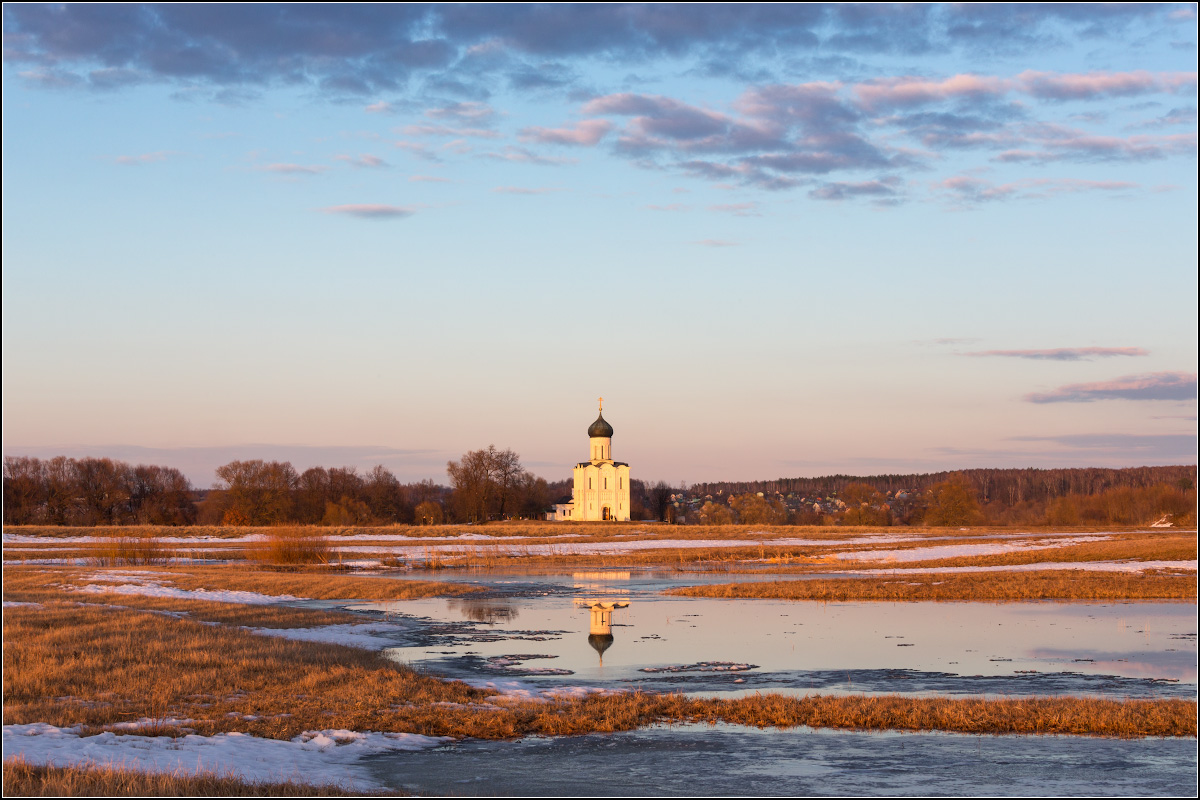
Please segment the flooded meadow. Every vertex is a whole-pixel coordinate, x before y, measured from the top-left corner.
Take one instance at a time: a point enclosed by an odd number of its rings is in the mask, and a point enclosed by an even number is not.
[[[736,718],[728,703],[845,700],[855,703],[1035,703],[1096,700],[1121,717],[1139,703],[1194,704],[1197,688],[1194,534],[1080,532],[760,532],[722,538],[655,530],[644,537],[537,530],[525,537],[452,531],[438,537],[381,532],[333,537],[338,564],[300,570],[271,568],[249,558],[265,534],[161,537],[154,547],[178,546],[169,558],[120,564],[96,557],[104,538],[5,534],[6,689],[5,752],[41,764],[129,764],[150,772],[229,770],[247,780],[289,780],[436,795],[846,795],[1175,795],[1193,792],[1197,777],[1194,723],[1118,730],[1081,713],[1079,724],[1045,728],[1019,709],[1015,728],[901,720],[876,709],[861,717],[779,717],[760,709]],[[972,573],[1018,584],[1052,574],[1067,599],[1072,585],[1100,585],[1111,573],[1135,582],[1175,581],[1172,594],[1149,600],[810,600],[702,595],[725,585],[877,582],[880,587],[969,580]],[[65,620],[80,631],[100,625],[143,683],[104,687],[102,703],[75,686],[78,668],[20,684],[20,658],[8,645],[45,628],[39,617]],[[214,636],[212,649],[237,648],[251,659],[222,665],[219,680],[237,691],[187,694],[171,676],[172,645],[156,651],[162,680],[147,676],[136,653],[128,653],[127,628],[147,637]],[[332,679],[311,665],[354,662],[360,678]],[[645,699],[680,697],[675,711],[628,712]],[[266,642],[280,666],[264,674],[255,664]],[[25,621],[10,638],[8,616]],[[988,732],[1053,730],[1071,735]],[[267,674],[269,686],[241,689]]]

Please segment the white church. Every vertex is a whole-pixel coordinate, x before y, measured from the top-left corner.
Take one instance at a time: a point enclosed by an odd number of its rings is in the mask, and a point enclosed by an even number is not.
[[[612,426],[603,418],[601,397],[599,415],[588,429],[590,448],[590,459],[577,464],[573,471],[574,484],[571,498],[562,498],[547,515],[547,520],[578,521],[628,521],[630,517],[630,480],[628,463],[612,461],[611,440],[614,432]]]

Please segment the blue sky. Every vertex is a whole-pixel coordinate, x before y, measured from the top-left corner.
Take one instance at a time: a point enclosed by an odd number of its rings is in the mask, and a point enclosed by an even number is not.
[[[299,467],[386,464],[403,480],[445,479],[445,460],[491,443],[516,450],[538,475],[561,479],[583,454],[598,395],[615,430],[614,454],[645,480],[690,481],[991,466],[1125,466],[1196,460],[1196,19],[1192,5],[1121,6],[4,6],[4,448],[7,455],[95,454],[181,466],[201,486],[216,465],[236,457],[289,458]]]

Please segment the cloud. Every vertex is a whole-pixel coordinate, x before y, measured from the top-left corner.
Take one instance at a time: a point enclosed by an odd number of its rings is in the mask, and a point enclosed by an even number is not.
[[[934,183],[932,189],[956,203],[966,205],[1002,200],[1023,199],[1042,199],[1064,194],[1096,191],[1107,192],[1118,192],[1140,188],[1137,184],[1120,181],[1094,181],[1075,179],[1058,179],[1046,178],[1024,179],[1002,184],[968,175],[958,175]]]
[[[449,183],[453,182],[451,179],[438,176],[417,175],[413,175],[409,177],[409,182],[422,182],[445,183]]]
[[[1081,131],[1065,130],[1043,125],[1041,130],[1022,140],[1010,139],[1013,143],[1020,141],[1025,146],[1041,149],[1010,149],[996,155],[992,160],[1001,163],[1029,162],[1039,164],[1068,160],[1075,161],[1138,161],[1159,160],[1175,155],[1192,155],[1196,149],[1196,134],[1192,133],[1154,136],[1148,135],[1135,135],[1127,137],[1091,135]]]
[[[962,74],[940,79],[912,76],[875,79],[852,86],[851,91],[860,106],[873,112],[886,108],[910,107],[963,99],[974,101],[993,100],[1009,94],[1021,94],[1041,100],[1088,100],[1119,96],[1136,96],[1145,94],[1194,92],[1197,79],[1195,72],[1152,73],[1141,70],[1130,72],[1096,72],[1081,74],[1026,71],[1014,77]]]
[[[1095,72],[1084,74],[1066,74],[1026,71],[1016,76],[1015,82],[1021,91],[1039,99],[1070,100],[1092,99],[1119,96],[1132,96],[1154,93],[1194,93],[1197,82],[1196,73],[1153,73],[1143,70],[1129,72]]]
[[[764,54],[838,61],[859,54],[974,56],[999,52],[1040,53],[1063,42],[1190,32],[1195,25],[1171,6],[1152,4],[1053,6],[766,4],[761,5],[559,4],[486,5],[472,4],[365,4],[361,5],[283,4],[178,5],[8,4],[4,7],[5,60],[22,68],[18,75],[35,85],[97,89],[152,82],[219,87],[308,86],[334,98],[402,91],[416,83],[476,99],[503,79],[516,89],[566,86],[573,80],[572,59],[600,58],[631,65],[662,59],[692,58],[698,69],[732,76],[761,74]],[[1124,93],[1138,84],[1106,81],[1102,77],[1079,83],[1032,81],[1036,89],[1054,96],[1084,92]]]
[[[486,99],[501,88],[527,102],[552,94],[577,100],[580,119],[555,127],[520,127],[518,137],[524,145],[605,147],[639,167],[668,170],[709,181],[776,191],[806,189],[813,199],[897,203],[909,197],[896,175],[935,167],[947,149],[979,149],[1003,164],[1140,161],[1192,156],[1196,135],[1186,130],[1172,136],[1113,136],[1109,130],[1067,128],[1037,122],[1039,110],[1060,108],[1062,103],[1194,95],[1196,72],[1135,70],[1065,73],[1029,70],[1015,74],[881,74],[862,54],[930,57],[928,63],[955,63],[954,57],[1019,53],[1040,55],[1070,42],[1141,41],[1173,31],[1191,33],[1193,22],[1173,19],[1171,6],[940,5],[513,4],[363,4],[120,5],[15,3],[4,6],[6,62],[29,87],[115,91],[141,84],[168,83],[176,95],[247,104],[273,87],[297,88],[377,114],[424,106],[423,116],[398,130],[403,137],[452,139],[441,151],[466,155],[476,140],[502,139],[494,124],[500,113]],[[731,104],[635,90],[664,62],[678,74],[719,76],[749,85]],[[578,82],[597,60],[621,64],[629,77],[594,90]],[[534,164],[570,163],[522,147],[498,147],[482,157]],[[833,80],[783,83],[782,74],[815,74],[814,65]],[[1187,108],[1146,126],[1189,125]],[[420,158],[437,159],[432,150],[412,141],[401,145]],[[1027,187],[980,194],[976,199],[1030,194]],[[1072,107],[1081,126],[1103,125],[1094,115]]]
[[[1111,381],[1066,385],[1047,393],[1035,393],[1024,396],[1026,401],[1040,404],[1066,402],[1075,403],[1117,399],[1134,400],[1175,400],[1180,401],[1195,400],[1197,395],[1197,378],[1196,374],[1173,372],[1162,372],[1139,375],[1124,376]]]
[[[1012,350],[996,350],[969,352],[961,355],[980,357],[1009,357],[1039,360],[1070,361],[1090,360],[1094,358],[1102,358],[1122,356],[1147,356],[1150,352],[1140,347],[1085,347],[1083,348],[1071,348]]]
[[[386,168],[391,167],[386,161],[379,157],[368,154],[364,154],[357,157],[353,157],[348,155],[335,155],[333,160],[338,160],[359,168]]]
[[[376,204],[346,204],[318,209],[323,213],[352,216],[360,219],[377,220],[403,219],[411,216],[416,213],[416,209],[411,207]]]
[[[828,200],[843,200],[858,197],[869,197],[885,200],[899,196],[898,188],[902,182],[899,178],[892,176],[877,180],[861,182],[827,183],[809,192],[809,196],[815,199]]]
[[[557,128],[527,127],[520,132],[519,139],[524,142],[586,146],[594,146],[612,130],[614,124],[604,119],[580,120],[571,128]]]
[[[741,243],[726,240],[708,239],[696,241],[696,243],[708,247],[720,248],[737,246]]]
[[[280,174],[293,175],[317,175],[326,171],[328,167],[321,165],[306,165],[291,163],[274,163],[257,167],[258,170]]]
[[[426,116],[435,119],[448,119],[478,125],[486,125],[495,115],[495,110],[487,103],[471,101],[453,103],[443,107],[429,109],[424,112]]]

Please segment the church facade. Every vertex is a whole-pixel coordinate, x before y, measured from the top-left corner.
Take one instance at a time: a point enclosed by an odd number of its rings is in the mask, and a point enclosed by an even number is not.
[[[554,518],[581,521],[628,521],[630,517],[630,475],[629,464],[612,460],[611,442],[614,432],[612,427],[602,416],[602,399],[599,416],[588,429],[589,445],[589,459],[576,465],[573,471],[573,488],[570,506],[555,514]]]

